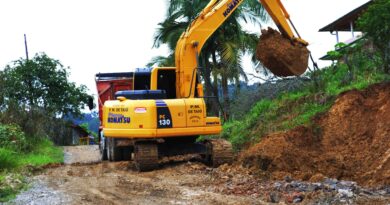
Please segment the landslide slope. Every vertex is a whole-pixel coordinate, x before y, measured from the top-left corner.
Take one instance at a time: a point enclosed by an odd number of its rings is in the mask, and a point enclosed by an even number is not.
[[[345,180],[352,180],[366,186],[390,185],[390,83],[374,84],[363,91],[353,90],[341,93],[327,113],[315,116],[309,126],[300,126],[285,132],[274,133],[262,138],[260,142],[241,153],[239,160],[244,166],[262,170],[270,174],[272,178],[282,178],[288,175],[296,179],[319,181],[324,176]]]

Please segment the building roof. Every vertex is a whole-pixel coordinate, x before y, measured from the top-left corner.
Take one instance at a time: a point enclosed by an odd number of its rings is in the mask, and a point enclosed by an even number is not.
[[[350,31],[351,29],[350,25],[351,21],[353,23],[353,27],[356,28],[356,21],[359,17],[368,7],[372,2],[372,0],[371,0],[359,7],[346,14],[340,18],[335,21],[324,27],[319,30],[320,32],[329,31],[331,32],[336,31]]]
[[[346,42],[345,41],[346,45],[342,47],[335,50],[336,51],[341,52],[349,47],[353,47],[355,46],[357,42],[361,41],[363,39],[362,36],[358,36],[354,38],[353,38]],[[321,57],[321,58],[318,59],[322,60],[340,60],[336,58],[334,58],[330,55],[327,53],[326,55]]]

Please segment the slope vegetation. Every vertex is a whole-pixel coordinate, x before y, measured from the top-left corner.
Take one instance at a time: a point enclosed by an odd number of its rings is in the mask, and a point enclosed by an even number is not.
[[[295,178],[306,180],[318,180],[324,176],[355,181],[365,185],[381,185],[390,184],[390,103],[390,83],[384,83],[371,86],[363,91],[353,90],[340,94],[328,112],[316,116],[310,126],[300,126],[288,131],[271,134],[263,138],[260,142],[242,153],[240,160],[245,166],[254,167],[271,173],[274,178],[279,178],[289,175]]]

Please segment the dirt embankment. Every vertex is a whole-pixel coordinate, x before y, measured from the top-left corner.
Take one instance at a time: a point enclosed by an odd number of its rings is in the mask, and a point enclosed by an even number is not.
[[[390,83],[374,85],[363,91],[352,90],[341,94],[328,112],[313,119],[313,125],[306,127],[302,126],[286,132],[272,134],[265,137],[257,144],[241,154],[240,160],[243,165],[265,171],[274,178],[279,179],[289,175],[297,179],[320,181],[325,176],[340,179],[357,181],[360,185],[371,186],[390,185]]]

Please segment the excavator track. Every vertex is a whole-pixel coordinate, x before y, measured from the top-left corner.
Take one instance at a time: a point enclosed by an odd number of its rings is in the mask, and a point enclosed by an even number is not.
[[[233,151],[231,143],[226,140],[222,139],[212,139],[206,141],[207,152],[206,159],[208,164],[213,167],[217,167],[225,163],[230,164],[233,162],[234,154],[233,156]]]
[[[137,143],[135,146],[134,153],[134,157],[135,165],[138,171],[148,171],[156,169],[158,166],[158,147],[156,143]]]

